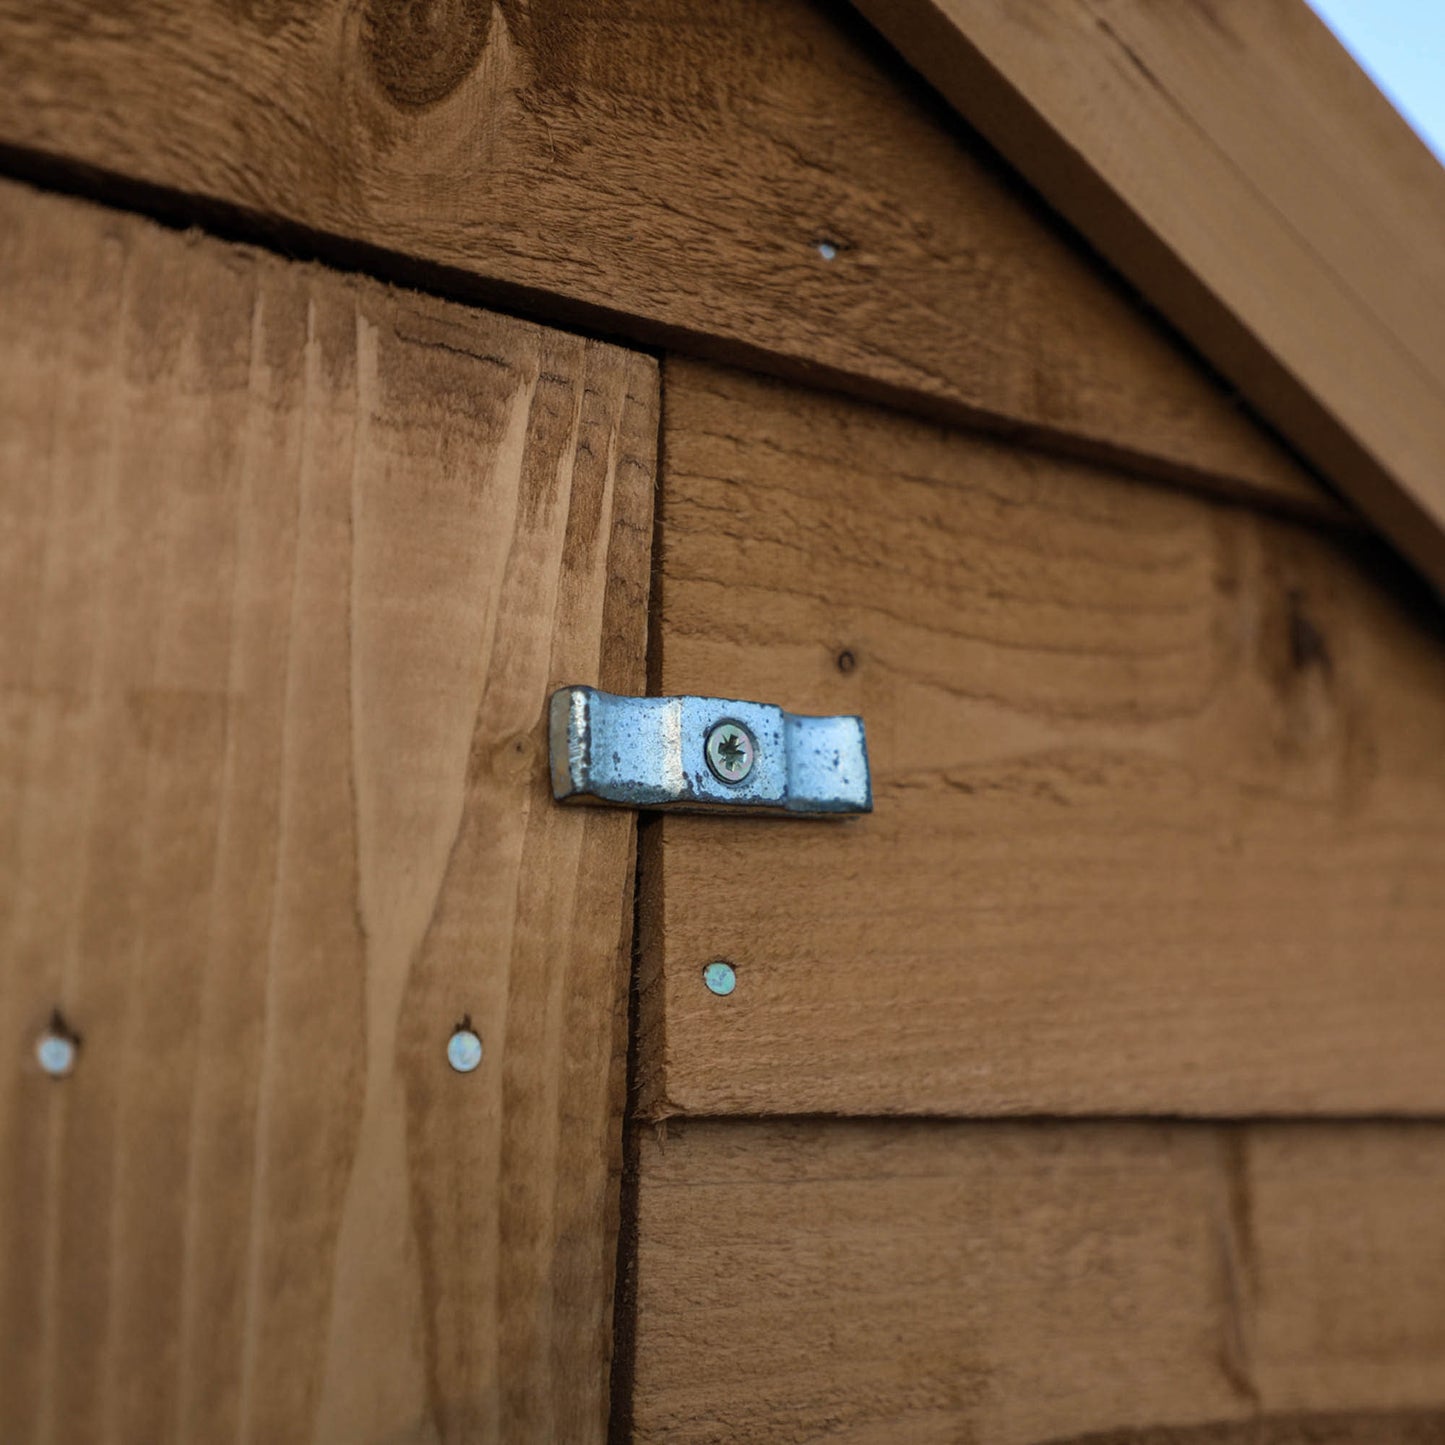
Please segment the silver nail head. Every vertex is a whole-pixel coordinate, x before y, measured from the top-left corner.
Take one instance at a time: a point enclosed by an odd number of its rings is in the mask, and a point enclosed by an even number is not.
[[[708,734],[705,745],[705,752],[709,768],[718,779],[727,784],[741,784],[752,771],[756,754],[756,746],[750,733],[737,722],[723,721],[715,725]]]
[[[470,1029],[464,1027],[456,1030],[450,1037],[447,1047],[447,1057],[452,1068],[459,1073],[470,1073],[480,1065],[483,1055],[483,1048],[481,1040],[477,1034]]]
[[[707,965],[703,971],[704,982],[709,991],[718,996],[726,997],[732,993],[736,986],[736,974],[732,966],[722,961],[716,961]]]
[[[38,1062],[45,1073],[54,1078],[64,1078],[74,1070],[77,1052],[75,1040],[54,1030],[48,1030],[37,1042],[35,1051]]]

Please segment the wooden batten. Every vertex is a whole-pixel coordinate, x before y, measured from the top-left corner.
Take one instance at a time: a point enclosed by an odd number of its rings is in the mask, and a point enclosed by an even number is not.
[[[324,235],[323,248],[364,242],[367,262],[549,317],[772,370],[1124,464],[1144,472],[1336,519],[1343,513],[1003,172],[973,136],[942,118],[863,30],[804,0],[668,0],[620,9],[583,0],[428,7],[428,29],[408,30],[406,7],[327,2],[212,6],[169,0],[95,24],[85,3],[34,5],[2,0],[0,21],[0,142],[191,197],[168,205],[183,215],[207,200]]]
[[[7,1441],[602,1440],[605,1430],[633,822],[627,813],[563,812],[549,800],[543,703],[550,684],[579,678],[635,690],[641,679],[658,373],[648,357],[193,237],[7,184],[0,192],[0,947],[0,1028],[10,1059],[0,1081],[0,1437]],[[72,1076],[47,1079],[32,1048],[52,1026],[82,1039]],[[447,1066],[448,1037],[464,1018],[484,1042],[482,1066],[465,1077]]]
[[[675,360],[667,365],[654,686],[660,691],[770,698],[802,712],[860,712],[868,724],[876,813],[848,823],[667,817],[656,825],[656,877],[643,913],[642,1108],[662,1114],[1109,1114],[1431,1113],[1445,1108],[1445,889],[1445,648],[1432,613],[1392,596],[1365,557],[1306,529],[740,373]],[[734,963],[739,987],[724,1001],[703,988],[702,967],[717,957]]]

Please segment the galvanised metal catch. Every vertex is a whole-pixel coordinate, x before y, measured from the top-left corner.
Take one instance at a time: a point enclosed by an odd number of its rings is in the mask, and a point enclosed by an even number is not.
[[[857,716],[814,717],[793,715],[774,705],[694,696],[651,698],[616,695],[577,685],[555,691],[550,703],[550,750],[553,793],[560,802],[693,810],[740,809],[805,816],[860,814],[873,811],[864,722]]]

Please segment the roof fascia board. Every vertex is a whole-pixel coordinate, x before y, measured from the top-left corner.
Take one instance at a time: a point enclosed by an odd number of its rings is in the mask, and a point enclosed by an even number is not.
[[[1059,211],[1445,594],[1445,171],[1302,0],[1026,0],[855,0],[864,15]]]

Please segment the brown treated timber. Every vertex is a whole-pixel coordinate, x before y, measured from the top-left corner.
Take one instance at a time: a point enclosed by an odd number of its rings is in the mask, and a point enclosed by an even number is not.
[[[548,793],[542,713],[550,685],[582,678],[625,689],[642,683],[657,382],[655,363],[613,348],[270,258],[5,184],[0,190],[0,1032],[0,1439],[20,1442],[601,1441],[605,1430],[633,822],[626,814],[556,810]],[[73,1076],[47,1079],[32,1052],[53,1011],[82,1041]],[[466,1077],[447,1068],[448,1035],[466,1017],[485,1042],[482,1067]]]
[[[1120,288],[1002,174],[996,162],[850,18],[804,0],[553,0],[412,7],[389,0],[268,0],[262,4],[155,0],[119,7],[90,0],[0,1],[0,141],[375,248],[446,270],[432,281],[541,314],[791,374],[957,420],[1021,431],[1067,451],[1117,459],[1148,472],[1319,514],[1343,513]]]
[[[1190,1124],[691,1121],[639,1137],[633,1438],[641,1445],[774,1445],[778,1443],[1053,1445],[1423,1445],[1445,1436],[1445,1127],[1420,1124],[1217,1126]]]
[[[803,712],[860,712],[867,722],[877,811],[851,823],[670,816],[660,821],[647,869],[640,1075],[645,1109],[663,1113],[1112,1113],[1437,1112],[1445,1108],[1445,651],[1438,612],[1391,589],[1391,565],[1297,526],[835,398],[693,362],[667,363],[654,690],[768,699]],[[706,992],[700,970],[715,957],[733,961],[740,982],[725,1001]]]
[[[860,8],[922,73],[1308,457],[1442,590],[1445,586],[1445,266],[1445,171],[1301,0],[1204,0],[1182,5],[1136,0],[1037,0],[1011,6],[990,0],[857,0]]]

